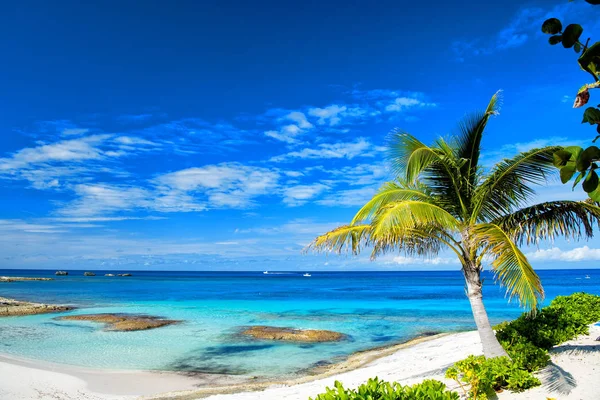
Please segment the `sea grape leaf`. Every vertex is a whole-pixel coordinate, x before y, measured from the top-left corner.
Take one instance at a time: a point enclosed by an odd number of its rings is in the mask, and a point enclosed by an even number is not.
[[[580,37],[584,29],[578,24],[569,24],[565,29],[562,36],[562,43],[565,48],[569,48],[573,47]]]
[[[572,178],[575,173],[575,167],[573,166],[565,166],[560,169],[560,177],[561,181],[563,184],[567,182]]]
[[[585,111],[583,117],[582,123],[586,123],[586,122],[592,125],[600,123],[600,109],[598,109],[594,107],[588,107]]]
[[[554,18],[550,18],[545,21],[542,25],[542,32],[548,34],[555,35],[561,32],[562,30],[562,24],[559,19]]]
[[[556,151],[553,155],[553,162],[554,166],[559,167],[561,167],[565,166],[572,156],[572,153],[563,149]]]
[[[549,44],[551,45],[555,45],[561,42],[562,40],[562,35],[554,35],[549,38]]]
[[[599,80],[598,76],[600,71],[600,42],[597,42],[585,50],[579,58],[578,62],[581,68],[589,73],[594,76],[595,80],[597,81]]]
[[[599,179],[597,174],[595,171],[591,171],[587,176],[584,181],[582,185],[583,188],[586,193],[589,193],[593,191],[597,188],[599,183]]]

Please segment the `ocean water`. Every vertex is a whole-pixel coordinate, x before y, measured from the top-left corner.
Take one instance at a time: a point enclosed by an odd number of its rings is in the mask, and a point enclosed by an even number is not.
[[[312,277],[303,277],[301,272],[266,274],[259,272],[151,272],[131,271],[133,277],[103,277],[116,271],[96,271],[96,277],[83,277],[83,271],[69,271],[69,277],[54,276],[54,270],[0,270],[0,275],[54,277],[53,281],[0,283],[0,296],[25,300],[76,305],[78,310],[66,313],[0,318],[0,353],[94,368],[164,370],[246,375],[270,378],[300,374],[317,365],[342,360],[356,351],[402,342],[426,333],[469,330],[475,329],[460,272],[312,272]],[[147,331],[129,332],[108,332],[102,330],[102,325],[88,322],[55,320],[60,315],[111,312],[142,313],[185,321],[180,324]],[[240,328],[251,325],[266,325],[297,328],[334,330],[348,335],[348,339],[337,343],[309,344],[281,343],[251,340],[240,335]],[[546,303],[556,296],[581,291],[600,295],[600,270],[540,270],[540,274],[546,293]],[[517,304],[507,304],[503,289],[494,284],[493,276],[484,274],[484,301],[493,324],[517,317],[521,312]]]

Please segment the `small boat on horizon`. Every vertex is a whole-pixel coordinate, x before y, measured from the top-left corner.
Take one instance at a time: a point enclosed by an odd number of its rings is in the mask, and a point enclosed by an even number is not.
[[[268,271],[264,271],[263,274],[269,274],[269,272]]]
[[[311,274],[307,273],[303,274],[304,277],[311,277]]]
[[[585,279],[591,279],[589,275],[587,275],[586,274]]]

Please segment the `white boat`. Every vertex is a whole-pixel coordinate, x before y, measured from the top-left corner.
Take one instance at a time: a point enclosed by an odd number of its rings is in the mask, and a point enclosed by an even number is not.
[[[590,279],[590,277],[591,276],[587,275],[586,274],[585,279]]]
[[[269,274],[269,272],[268,271],[264,271],[263,274]]]
[[[311,277],[311,274],[307,273],[303,274],[304,277]]]

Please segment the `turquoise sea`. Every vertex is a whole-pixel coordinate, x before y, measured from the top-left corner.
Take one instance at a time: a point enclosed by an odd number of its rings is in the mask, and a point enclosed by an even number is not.
[[[461,272],[311,272],[311,278],[297,272],[264,274],[260,272],[153,272],[131,271],[133,277],[103,277],[105,273],[121,273],[129,271],[96,271],[96,277],[84,277],[82,271],[69,271],[69,276],[54,276],[54,270],[0,270],[0,275],[54,277],[54,281],[0,283],[0,296],[33,301],[76,305],[78,309],[69,313],[143,313],[186,321],[180,324],[148,331],[130,332],[106,332],[101,325],[87,322],[59,321],[54,318],[68,313],[0,318],[0,353],[94,368],[164,370],[248,375],[269,378],[303,373],[314,366],[342,360],[356,351],[402,342],[426,333],[468,330],[475,329],[465,292]],[[320,344],[277,343],[252,340],[239,336],[240,328],[255,325],[335,330],[348,335],[348,339],[338,343]],[[581,291],[600,294],[600,270],[541,270],[540,274],[546,293],[546,303],[556,296]],[[493,324],[516,317],[521,311],[516,304],[507,304],[503,290],[494,284],[493,275],[484,275],[484,300]]]

